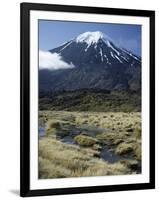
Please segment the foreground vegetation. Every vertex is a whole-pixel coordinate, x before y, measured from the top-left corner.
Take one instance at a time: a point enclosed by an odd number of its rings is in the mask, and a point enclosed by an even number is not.
[[[56,111],[39,111],[39,127],[45,127],[45,132],[44,136],[39,138],[39,178],[57,178],[70,177],[93,176],[130,174],[139,173],[141,172],[140,164],[141,162],[141,114],[137,112],[126,113],[122,112],[78,112]],[[110,162],[109,158],[102,156],[102,152],[105,148],[109,148],[107,153],[111,152],[112,156],[118,156],[116,161]]]
[[[98,152],[91,150],[93,149],[81,148],[77,146],[65,144],[55,139],[49,138],[43,138],[39,143],[39,177],[42,178],[56,178],[73,177],[90,176],[113,175],[118,175],[130,173],[130,169],[127,168],[123,163],[119,162],[118,162],[114,164],[110,164],[107,162],[105,162],[101,159],[95,157],[98,155]]]

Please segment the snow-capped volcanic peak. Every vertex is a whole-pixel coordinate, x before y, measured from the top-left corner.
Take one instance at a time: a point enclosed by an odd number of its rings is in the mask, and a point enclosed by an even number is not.
[[[74,91],[84,89],[99,89],[111,91],[114,90],[120,90],[118,91],[127,90],[138,91],[141,87],[141,58],[134,54],[128,50],[120,46],[112,39],[104,33],[98,31],[93,32],[85,32],[75,37],[56,48],[49,50],[49,52],[40,52],[39,55],[40,73],[39,78],[41,86],[46,92],[51,91]]]
[[[119,46],[108,36],[106,34],[99,31],[94,31],[96,32],[85,32],[81,34],[60,46],[54,49],[50,50],[51,53],[55,53],[59,54],[60,58],[67,62],[68,63],[73,63],[75,67],[76,66],[87,64],[93,65],[94,64],[100,64],[108,66],[118,65],[131,66],[140,65],[141,63],[141,58],[140,58],[136,56],[132,53],[127,50],[122,48]]]
[[[99,31],[94,31],[96,32],[86,32],[81,34],[74,39],[75,42],[80,43],[87,43],[87,50],[91,45],[95,45],[95,49],[97,47],[96,45],[99,41],[100,40],[108,46],[106,47],[109,47],[113,49],[115,52],[115,50],[112,45],[112,43],[113,43],[111,38],[105,34]]]
[[[83,33],[76,37],[76,41],[77,43],[82,42],[84,42],[88,44],[89,45],[97,43],[99,40],[99,39],[103,39],[104,38],[104,34],[103,33],[99,31],[94,31],[96,32],[87,32]]]

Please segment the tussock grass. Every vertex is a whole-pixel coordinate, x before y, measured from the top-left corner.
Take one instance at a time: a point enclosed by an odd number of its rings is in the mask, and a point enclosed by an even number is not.
[[[81,146],[92,146],[97,143],[97,140],[91,137],[84,135],[79,135],[75,137],[74,140]]]
[[[121,160],[120,163],[124,164],[124,165],[133,170],[137,170],[138,166],[138,161],[136,160],[132,160],[128,159],[126,160]]]
[[[112,164],[105,162],[101,159],[94,157],[95,151],[86,148],[82,149],[74,145],[68,145],[56,140],[57,139],[48,138],[44,138],[39,141],[39,178],[57,178],[72,177],[93,176],[114,175],[129,174],[131,173],[129,169],[123,164],[119,162]]]
[[[61,124],[59,120],[49,120],[46,125],[46,132],[47,136],[52,135],[56,135],[58,130],[62,129],[61,128]]]
[[[134,150],[136,158],[139,160],[141,160],[142,156],[141,147],[141,141],[139,140],[137,140],[134,146]]]
[[[78,112],[56,111],[39,111],[39,124],[46,127],[47,137],[41,138],[39,141],[39,178],[61,178],[65,177],[109,175],[126,174],[131,174],[137,164],[129,161],[119,162],[112,164],[106,162],[100,158],[100,152],[103,145],[109,145],[113,152],[122,156],[132,155],[134,160],[141,161],[142,156],[141,155],[141,113],[137,112],[126,113],[120,112]],[[73,138],[79,146],[66,144],[59,141],[57,136],[65,136],[69,135],[71,130],[76,127],[81,128],[80,134]],[[90,130],[95,130],[99,128],[103,131],[96,131],[94,135],[90,135]],[[84,129],[83,131],[83,127],[90,127],[89,133]]]
[[[41,179],[52,178],[50,177],[56,178],[60,178],[69,177],[71,174],[70,170],[69,170],[62,166],[60,166],[56,164],[50,160],[45,158],[39,157],[39,176]]]
[[[137,126],[134,130],[135,136],[136,138],[141,139],[141,127]]]
[[[102,146],[98,144],[94,144],[92,147],[92,149],[97,150],[101,150],[102,148]]]
[[[47,124],[47,129],[51,129],[53,128],[60,129],[61,127],[61,122],[58,120],[49,120]]]
[[[100,134],[97,134],[96,138],[102,143],[107,144],[117,145],[126,140],[126,136],[127,137],[125,132],[117,132],[119,133],[115,132],[104,132]]]
[[[54,135],[58,135],[65,136],[69,134],[69,132],[70,128],[74,125],[73,124],[72,122],[56,119],[51,119],[53,120],[49,120],[46,125],[46,132],[47,136]]]
[[[123,155],[131,152],[135,149],[133,149],[133,145],[128,143],[120,143],[117,147],[115,151],[117,153],[115,154]]]

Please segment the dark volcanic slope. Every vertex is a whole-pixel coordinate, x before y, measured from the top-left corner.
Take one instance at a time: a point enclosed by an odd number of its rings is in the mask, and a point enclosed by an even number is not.
[[[87,32],[80,35],[74,39],[57,48],[50,50],[51,53],[56,53],[60,55],[64,61],[69,64],[73,64],[74,68],[69,69],[53,70],[39,70],[39,79],[40,91],[49,91],[74,90],[86,88],[88,89],[93,88],[103,89],[110,90],[131,90],[136,91],[140,90],[141,86],[141,59],[130,52],[124,49],[117,47],[111,40],[106,37],[100,32]]]

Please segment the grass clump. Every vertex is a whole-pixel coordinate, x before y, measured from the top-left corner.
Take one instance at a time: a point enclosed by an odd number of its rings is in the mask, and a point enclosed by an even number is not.
[[[67,121],[65,121],[57,119],[52,119],[54,120],[49,120],[46,125],[46,135],[48,136],[52,135],[50,136],[57,135],[62,136],[66,136],[68,135],[70,130],[72,127],[73,126],[71,122]]]
[[[125,137],[125,133],[121,132],[122,133],[110,132],[103,132],[103,133],[96,135],[96,137],[101,143],[106,144],[117,145],[123,142],[126,136]]]
[[[133,145],[128,143],[123,143],[125,142],[121,143],[117,146],[116,151],[115,149],[116,154],[123,155],[129,153],[133,151]]]
[[[61,124],[59,120],[49,120],[46,125],[46,135],[48,136],[52,135],[56,135],[58,130],[62,129],[61,128]]]
[[[99,140],[104,142],[105,140],[105,142],[113,140],[113,139],[115,135],[114,133],[108,132],[104,132],[102,133],[97,135],[96,138],[99,139]]]
[[[54,162],[50,160],[45,158],[39,157],[39,161],[38,159],[39,165],[39,176],[41,179],[46,178],[44,179],[52,177],[55,178],[62,178],[69,177],[71,173],[69,172],[71,171],[62,166],[60,166],[56,164],[54,164]]]
[[[49,129],[56,128],[57,129],[61,128],[61,124],[59,120],[50,120],[49,122],[48,120],[47,127]]]
[[[102,148],[102,146],[98,144],[94,144],[92,148],[92,149],[97,150],[99,150],[99,152]]]
[[[132,170],[137,170],[138,168],[139,163],[138,162],[137,160],[132,160],[126,159],[128,160],[121,160],[120,162]]]
[[[142,155],[141,148],[141,141],[137,141],[135,145],[134,146],[134,152],[137,159],[137,160],[141,160]]]
[[[134,133],[136,137],[136,138],[140,139],[141,137],[141,127],[137,127],[134,129]]]
[[[74,140],[81,146],[87,146],[85,147],[89,146],[87,147],[92,146],[97,143],[97,140],[96,139],[89,136],[83,135],[79,135],[75,137]]]

